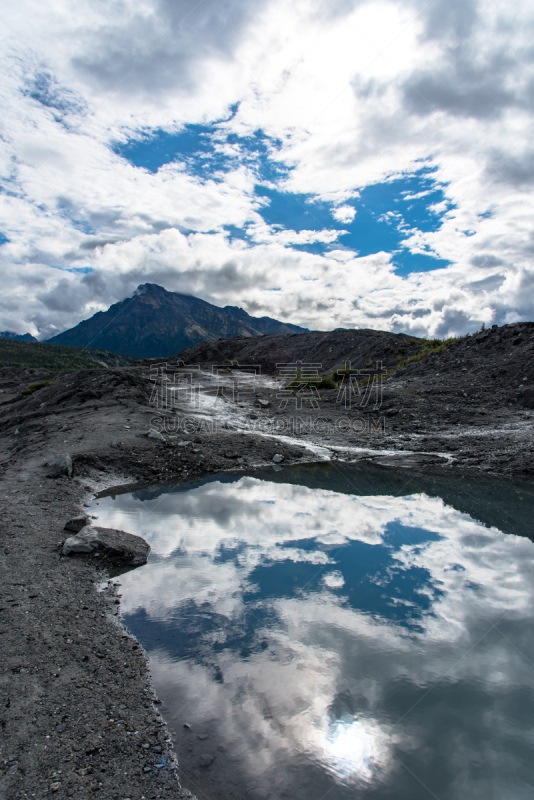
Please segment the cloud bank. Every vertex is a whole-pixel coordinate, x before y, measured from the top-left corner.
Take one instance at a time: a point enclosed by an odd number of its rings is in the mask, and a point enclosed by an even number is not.
[[[315,328],[371,327],[443,336],[533,317],[533,210],[534,152],[530,136],[534,90],[533,9],[499,2],[423,2],[419,0],[347,0],[333,8],[320,0],[304,0],[289,7],[280,0],[226,3],[158,0],[92,5],[82,0],[75,8],[61,0],[49,7],[23,0],[3,14],[0,152],[0,267],[3,277],[0,328],[48,336],[131,294],[139,283],[149,281],[223,305],[233,304]]]

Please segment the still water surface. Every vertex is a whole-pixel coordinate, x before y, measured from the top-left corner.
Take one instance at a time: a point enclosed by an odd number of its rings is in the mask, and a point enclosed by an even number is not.
[[[386,469],[325,463],[236,475],[218,475],[196,484],[99,498],[91,510],[100,525],[121,528],[143,536],[153,548],[148,565],[120,577],[124,622],[145,647],[164,715],[175,735],[182,783],[204,800],[240,800],[257,798],[400,800],[531,800],[534,782],[534,546],[529,537],[534,517],[534,493],[531,487],[396,473]]]

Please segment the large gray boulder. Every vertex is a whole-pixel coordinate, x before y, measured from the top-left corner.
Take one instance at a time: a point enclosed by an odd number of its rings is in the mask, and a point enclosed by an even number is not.
[[[101,554],[104,559],[116,564],[131,566],[139,566],[146,563],[151,548],[146,541],[140,537],[120,530],[95,527],[95,528],[87,525],[75,535],[68,538],[64,543],[62,552],[64,556],[80,553],[91,554]]]

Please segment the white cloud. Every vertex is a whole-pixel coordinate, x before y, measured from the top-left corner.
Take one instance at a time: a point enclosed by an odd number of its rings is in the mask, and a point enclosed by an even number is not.
[[[352,222],[356,214],[356,209],[352,206],[346,205],[342,205],[337,207],[333,212],[333,216],[342,223],[348,223]]]
[[[4,275],[0,327],[48,334],[130,294],[138,281],[151,280],[225,304],[242,304],[313,327],[370,326],[433,334],[460,333],[486,323],[533,317],[532,268],[534,203],[529,190],[534,174],[530,137],[534,64],[530,42],[534,18],[531,7],[513,8],[501,1],[459,3],[400,0],[330,4],[271,0],[252,5],[241,0],[226,4],[141,0],[128,4],[78,4],[76,12],[63,0],[48,5],[22,0],[5,12],[1,23],[4,42],[0,163],[3,187],[0,230],[10,241],[0,247],[0,268]],[[217,181],[202,181],[170,163],[154,174],[132,166],[111,151],[110,144],[151,129],[179,130],[185,123],[210,122],[224,117],[232,103],[240,102],[238,113],[222,127],[225,131],[249,135],[259,127],[282,143],[272,157],[290,168],[284,188],[334,202],[333,218],[347,226],[355,217],[347,200],[372,183],[431,164],[451,206],[439,231],[409,231],[409,249],[452,261],[451,268],[402,278],[394,272],[390,253],[361,258],[339,247],[327,255],[311,255],[297,248],[315,242],[337,246],[339,230],[303,231],[281,230],[263,223],[252,168],[240,165]],[[248,228],[252,240],[227,242],[224,225]],[[432,311],[423,317],[390,312],[395,306],[409,311],[409,300]],[[87,282],[80,273],[59,274],[58,269],[94,269],[96,277]],[[70,300],[61,307],[53,299],[65,290]],[[237,149],[221,142],[221,153]]]

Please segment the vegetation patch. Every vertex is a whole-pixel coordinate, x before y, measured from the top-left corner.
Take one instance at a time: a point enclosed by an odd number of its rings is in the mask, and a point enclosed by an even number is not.
[[[425,342],[420,350],[408,358],[402,361],[397,365],[397,369],[401,369],[409,364],[418,362],[432,354],[436,354],[445,350],[453,343],[459,340],[459,337],[451,337],[444,340],[438,339],[429,340]]]
[[[45,387],[51,385],[51,381],[47,380],[46,381],[36,382],[29,384],[28,387],[20,392],[21,395],[28,395],[32,394],[36,391]]]
[[[134,358],[94,349],[35,342],[25,342],[0,338],[0,367],[22,366],[40,368],[55,371],[108,368],[128,365],[134,362]]]

